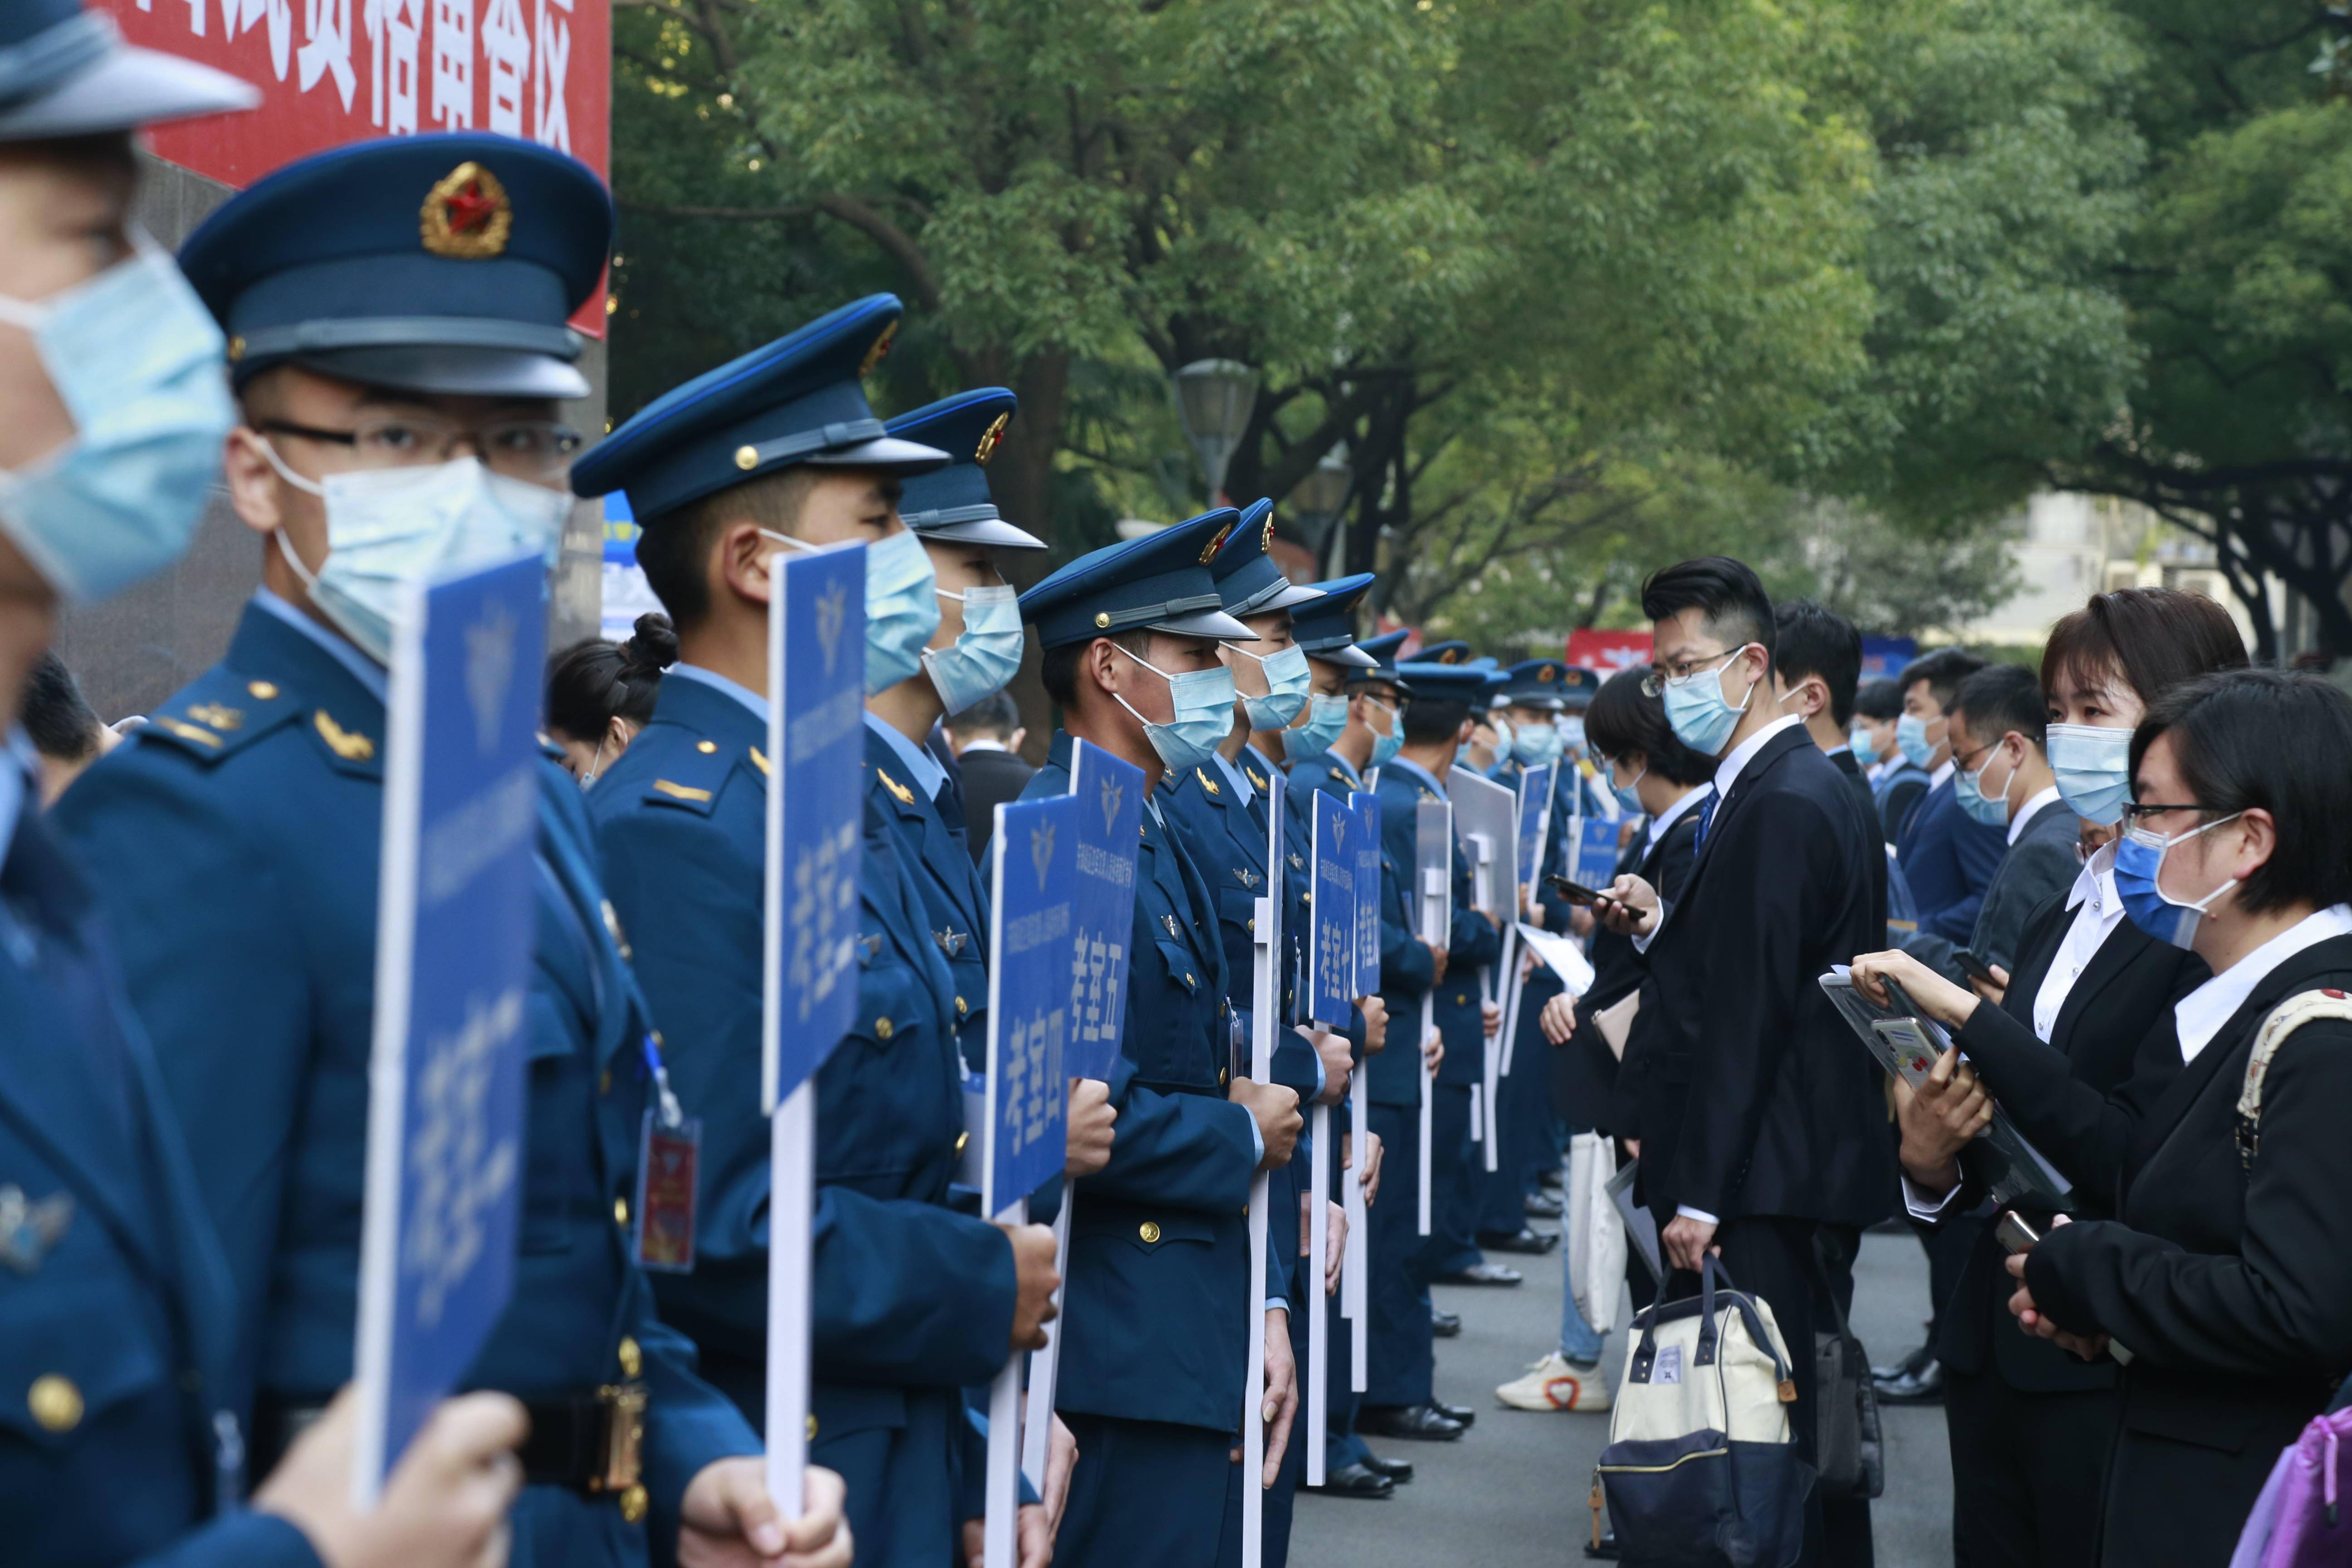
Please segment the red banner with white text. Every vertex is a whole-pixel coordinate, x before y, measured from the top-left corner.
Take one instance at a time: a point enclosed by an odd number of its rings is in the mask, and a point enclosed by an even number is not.
[[[571,153],[610,180],[610,0],[97,0],[112,12],[131,42],[208,64],[252,82],[265,95],[257,110],[156,128],[148,138],[158,157],[239,188],[299,158],[339,144],[385,135],[475,129],[515,136]],[[596,337],[604,334],[604,293],[602,285],[572,323]]]

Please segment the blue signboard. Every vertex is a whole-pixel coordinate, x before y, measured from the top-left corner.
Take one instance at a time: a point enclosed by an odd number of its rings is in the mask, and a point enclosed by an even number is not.
[[[1619,849],[1620,821],[1590,816],[1579,820],[1580,841],[1577,849],[1577,868],[1572,879],[1592,889],[1606,889],[1614,879]]]
[[[769,756],[754,758],[771,774],[768,796],[767,956],[776,973],[764,1022],[763,1109],[769,1111],[814,1072],[852,1026],[857,993],[864,738],[865,563],[862,544],[770,558],[772,580],[779,585],[771,605]]]
[[[1355,880],[1360,894],[1356,902],[1356,984],[1360,995],[1377,993],[1381,979],[1381,805],[1377,795],[1360,791],[1351,795],[1349,810],[1358,826],[1350,837],[1355,839]]]
[[[1062,1171],[1066,1160],[1066,1050],[1072,1020],[1069,962],[1075,910],[1079,817],[1089,803],[1067,795],[998,805],[992,841],[992,916],[990,961],[989,1066],[986,1098],[989,1142],[982,1212],[993,1217]]]
[[[1517,844],[1518,883],[1524,888],[1537,883],[1539,870],[1538,858],[1552,848],[1544,841],[1550,804],[1554,769],[1549,765],[1527,768],[1521,775]]]
[[[389,690],[371,1089],[356,1362],[363,1401],[357,1487],[371,1500],[436,1403],[459,1383],[505,1309],[512,1283],[525,1126],[525,1057],[533,963],[535,847],[541,785],[536,729],[544,624],[545,563],[537,552],[434,585],[415,600],[395,635]]]
[[[1349,1019],[1355,996],[1365,993],[1355,979],[1358,965],[1357,882],[1362,824],[1339,795],[1316,791],[1313,799],[1309,1012],[1313,1021],[1342,1025]]]
[[[1863,639],[1863,663],[1861,674],[1863,679],[1892,679],[1918,656],[1916,637],[1864,636]]]
[[[1077,815],[1070,995],[1071,1031],[1064,1066],[1070,1076],[1108,1080],[1118,1060],[1141,833],[1144,780],[1141,770],[1082,740],[1073,742],[1070,796],[1083,804]]]

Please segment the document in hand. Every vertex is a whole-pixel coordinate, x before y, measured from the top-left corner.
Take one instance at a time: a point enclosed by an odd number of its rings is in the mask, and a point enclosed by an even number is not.
[[[1521,942],[1549,968],[1571,994],[1580,997],[1593,983],[1595,974],[1590,961],[1571,939],[1520,921],[1517,927]]]
[[[1639,1160],[1627,1162],[1605,1183],[1605,1191],[1623,1223],[1625,1237],[1651,1272],[1652,1278],[1662,1285],[1669,1277],[1663,1265],[1657,1224],[1650,1210],[1635,1203],[1633,1194]]]
[[[1953,1042],[1940,1025],[1906,1006],[1883,1007],[1872,1002],[1854,986],[1847,965],[1834,965],[1818,982],[1883,1069],[1916,1088]],[[2019,1131],[1996,1100],[1991,1124],[1961,1156],[1969,1174],[1983,1182],[1995,1202],[2005,1206],[2023,1201],[2064,1213],[2075,1208],[2071,1183]],[[1897,1003],[1905,1001],[1899,990],[1891,994]]]

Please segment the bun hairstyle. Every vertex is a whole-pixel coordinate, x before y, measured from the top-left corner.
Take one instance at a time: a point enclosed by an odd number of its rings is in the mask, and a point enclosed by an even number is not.
[[[592,637],[551,657],[548,668],[547,721],[549,729],[563,738],[589,743],[602,740],[614,717],[642,728],[653,715],[664,669],[676,661],[679,651],[677,635],[667,616],[650,612],[636,618],[631,637],[617,645]]]

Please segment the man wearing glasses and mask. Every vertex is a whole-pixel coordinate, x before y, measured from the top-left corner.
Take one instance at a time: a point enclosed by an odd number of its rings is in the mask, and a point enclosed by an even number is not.
[[[561,422],[560,401],[586,394],[567,319],[594,290],[610,237],[612,205],[597,176],[570,157],[500,136],[457,133],[358,143],[301,161],[231,199],[186,243],[181,265],[222,330],[240,419],[226,443],[228,499],[261,552],[262,579],[222,661],[155,710],[150,724],[81,779],[58,819],[110,897],[133,1005],[152,1037],[238,1300],[223,1398],[244,1419],[257,1466],[286,1449],[352,1372],[373,1015],[387,658],[394,617],[411,589],[443,574],[536,550],[551,562],[570,501],[563,482],[578,438]],[[635,1567],[652,1557],[845,1564],[838,1478],[811,1472],[807,1514],[787,1528],[766,1492],[757,1439],[733,1406],[692,1373],[692,1348],[656,1320],[630,1224],[639,1132],[658,1053],[599,878],[578,788],[550,762],[537,783],[537,966],[529,1005],[527,1149],[513,1296],[470,1376],[523,1399],[531,1418],[512,1524],[516,1562]]]

